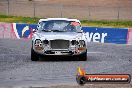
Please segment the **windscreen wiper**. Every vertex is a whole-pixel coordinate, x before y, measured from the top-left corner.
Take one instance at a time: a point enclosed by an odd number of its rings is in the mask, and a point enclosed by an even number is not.
[[[66,31],[60,30],[52,30],[50,31],[57,32],[64,32]]]
[[[51,32],[51,30],[43,30],[41,31],[47,32]]]

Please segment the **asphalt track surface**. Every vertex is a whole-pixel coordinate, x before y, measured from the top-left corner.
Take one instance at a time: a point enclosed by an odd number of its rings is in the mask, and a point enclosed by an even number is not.
[[[114,74],[118,73],[131,74],[132,76],[132,45],[126,45],[110,44],[90,43],[88,43],[88,52],[87,57],[88,55],[88,60],[86,61],[77,61],[57,60],[43,60],[36,62],[34,62],[30,60],[31,40],[20,40],[0,39],[0,88],[5,87],[10,87],[8,88],[15,87],[31,87],[31,86],[35,87],[39,87],[44,86],[42,87],[61,85],[77,85],[75,78],[76,77],[77,69],[78,66],[82,66],[86,70],[88,74],[103,73],[103,74],[107,73],[109,74],[113,73]]]

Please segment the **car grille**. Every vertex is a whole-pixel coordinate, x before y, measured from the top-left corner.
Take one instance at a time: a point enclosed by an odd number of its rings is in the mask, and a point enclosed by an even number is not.
[[[69,41],[67,40],[51,40],[50,43],[50,47],[53,49],[68,49],[69,47]]]

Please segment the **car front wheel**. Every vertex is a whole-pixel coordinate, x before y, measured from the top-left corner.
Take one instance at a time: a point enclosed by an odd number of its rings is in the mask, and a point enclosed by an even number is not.
[[[87,59],[87,51],[83,53],[84,54],[79,55],[79,60],[82,61],[86,61]]]
[[[39,60],[39,56],[33,49],[32,47],[31,49],[31,60],[34,61],[38,61]]]

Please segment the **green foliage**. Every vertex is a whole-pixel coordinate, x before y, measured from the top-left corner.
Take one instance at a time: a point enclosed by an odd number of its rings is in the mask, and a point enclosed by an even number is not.
[[[36,18],[26,17],[16,16],[12,16],[0,15],[0,22],[4,22],[13,23],[30,23],[28,24],[32,23],[33,24],[37,23],[40,18]]]
[[[108,20],[100,20],[98,21],[94,20],[96,21],[90,20],[91,21],[87,20],[84,20],[80,22],[83,24],[81,25],[86,26],[90,26],[103,27],[114,27],[119,28],[117,27],[122,28],[130,28],[131,27],[132,29],[132,21],[116,20],[110,20],[112,21]]]
[[[117,20],[98,20],[100,21],[94,20],[82,20],[81,22],[83,26],[89,26],[104,27],[114,27],[119,28],[117,27],[122,28],[132,28],[132,21]],[[18,16],[14,16],[0,15],[0,22],[4,22],[15,23],[22,23],[35,24],[39,22],[37,21],[41,18],[36,18],[26,17]]]

